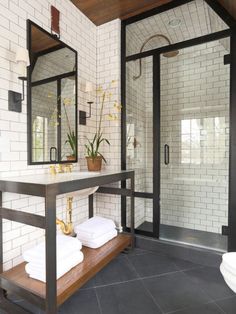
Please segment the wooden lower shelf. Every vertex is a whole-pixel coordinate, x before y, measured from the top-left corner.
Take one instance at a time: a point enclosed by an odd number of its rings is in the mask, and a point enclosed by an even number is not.
[[[90,279],[113,259],[122,251],[131,244],[132,239],[130,235],[124,234],[120,234],[99,249],[91,249],[84,246],[82,250],[84,254],[84,261],[67,273],[64,276],[57,280],[57,304],[58,306],[65,302],[74,292],[82,286]],[[46,284],[31,278],[25,273],[25,263],[21,263],[12,269],[1,274],[1,277],[9,281],[15,285],[23,288],[33,294],[45,299],[46,295]]]

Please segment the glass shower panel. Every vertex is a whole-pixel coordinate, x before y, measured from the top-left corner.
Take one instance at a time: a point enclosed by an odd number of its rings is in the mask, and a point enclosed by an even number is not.
[[[229,153],[229,65],[224,65],[224,55],[229,53],[229,39],[224,39],[180,50],[177,56],[170,58],[161,57],[161,163],[160,184],[161,216],[160,237],[165,238],[171,237],[171,233],[187,234],[197,244],[204,246],[211,246],[206,240],[214,235],[215,243],[218,249],[224,249],[226,244],[226,238],[221,235],[222,225],[228,225],[228,177]],[[201,237],[198,244],[196,237]],[[190,230],[195,230],[191,234]]]
[[[152,213],[153,203],[147,198],[153,191],[153,68],[152,57],[148,57],[141,60],[127,62],[126,67],[126,151],[126,169],[135,169],[135,191],[140,192],[145,194],[145,197],[136,197],[135,204],[135,225],[136,229],[152,229],[152,224],[153,220]],[[128,221],[130,206],[129,200],[127,198],[127,225],[129,225],[129,221]]]

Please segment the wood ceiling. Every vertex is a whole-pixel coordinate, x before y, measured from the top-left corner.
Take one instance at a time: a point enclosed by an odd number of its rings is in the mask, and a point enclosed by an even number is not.
[[[174,0],[71,0],[77,7],[81,11],[97,26],[118,18],[123,19],[130,17],[160,6],[170,2]]]
[[[236,19],[236,1],[234,0],[218,0],[218,2],[222,4],[229,13]]]
[[[73,4],[89,18],[94,24],[98,26],[105,23],[115,19],[119,18],[123,20],[128,18],[139,14],[173,1],[179,1],[177,0],[71,0]],[[236,19],[236,0],[216,0],[219,1]]]

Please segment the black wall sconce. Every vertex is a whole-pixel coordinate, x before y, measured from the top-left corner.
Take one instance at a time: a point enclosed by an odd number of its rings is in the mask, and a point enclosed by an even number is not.
[[[22,94],[19,93],[11,90],[8,91],[8,107],[9,111],[21,112],[22,110],[22,103],[25,99],[25,82],[27,79],[27,73],[26,75],[27,70],[27,66],[29,66],[30,65],[29,56],[28,50],[21,47],[19,47],[16,52],[15,61],[17,64],[18,71],[21,75],[17,78],[22,81]]]
[[[87,115],[88,114],[84,111],[79,111],[79,124],[82,125],[86,125],[87,119],[90,118],[91,118],[91,114],[92,106],[93,102],[92,101],[88,101],[87,103],[89,106],[89,114]],[[88,92],[90,97],[90,93],[93,91],[93,86],[91,82],[86,82],[85,87],[85,91],[87,94]]]

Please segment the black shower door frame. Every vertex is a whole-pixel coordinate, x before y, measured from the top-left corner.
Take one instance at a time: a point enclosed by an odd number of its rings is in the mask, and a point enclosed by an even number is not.
[[[236,28],[232,27],[228,29],[207,35],[170,45],[139,53],[132,55],[126,56],[126,25],[137,21],[136,16],[126,21],[122,21],[121,28],[121,96],[122,103],[121,124],[121,164],[122,170],[126,170],[127,166],[126,161],[126,66],[127,62],[141,59],[152,56],[153,60],[153,193],[141,192],[135,192],[135,197],[153,199],[153,232],[150,232],[136,229],[136,233],[147,236],[159,238],[160,224],[160,135],[160,107],[161,103],[160,96],[161,70],[160,57],[163,53],[175,50],[179,50],[206,43],[224,38],[230,38],[230,54],[225,56],[225,64],[230,64],[230,137],[229,160],[229,187],[228,210],[228,226],[222,226],[223,233],[228,236],[228,251],[236,251]],[[126,217],[127,213],[126,208],[126,196],[121,197],[122,220],[122,224],[126,226]],[[219,11],[219,6],[217,6],[217,12],[222,18],[222,12]],[[121,184],[123,188],[127,187],[123,181]],[[169,4],[166,8],[170,9]],[[225,12],[223,9],[223,17]],[[210,1],[205,1],[209,4]],[[128,226],[126,229],[129,230]]]

